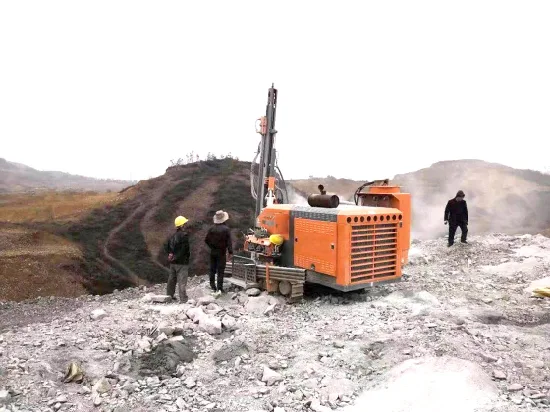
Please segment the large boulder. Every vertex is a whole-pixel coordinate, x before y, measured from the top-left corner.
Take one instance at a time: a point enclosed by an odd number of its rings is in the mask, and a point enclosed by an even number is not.
[[[198,306],[200,307],[194,307],[187,310],[186,313],[187,317],[191,319],[194,323],[199,323],[200,319],[203,317],[207,316],[205,312],[203,311],[202,307]]]
[[[354,405],[343,410],[347,412],[362,412],[366,410],[375,410],[379,412],[473,412],[488,411],[498,403],[498,390],[492,379],[477,365],[469,361],[447,356],[443,357],[427,357],[408,360],[396,366],[387,372],[380,383],[370,388],[359,397]]]
[[[213,335],[217,335],[222,333],[222,322],[218,319],[212,316],[206,315],[199,318],[199,329],[209,334]]]
[[[249,297],[245,305],[245,309],[247,313],[254,315],[262,315],[266,314],[270,311],[280,308],[284,305],[284,300],[267,294],[263,294],[259,296],[253,296]]]

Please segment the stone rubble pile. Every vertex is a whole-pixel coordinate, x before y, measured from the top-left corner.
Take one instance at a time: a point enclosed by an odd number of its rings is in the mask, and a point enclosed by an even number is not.
[[[447,248],[444,239],[414,243],[402,282],[365,291],[345,294],[311,290],[302,303],[289,305],[282,298],[256,290],[230,292],[217,299],[210,296],[205,278],[190,280],[190,301],[182,305],[162,294],[165,285],[144,289],[130,289],[107,296],[80,298],[73,303],[63,302],[67,310],[48,319],[45,313],[57,300],[2,306],[2,316],[14,323],[0,329],[0,412],[13,411],[161,411],[318,412],[363,410],[365,399],[393,399],[376,405],[376,411],[395,411],[406,402],[395,388],[417,379],[400,375],[413,360],[422,368],[425,383],[432,367],[450,371],[450,365],[467,365],[468,373],[446,377],[460,393],[446,395],[447,405],[459,405],[463,410],[514,411],[550,409],[550,332],[549,299],[534,298],[527,291],[532,283],[550,275],[550,238],[497,235],[473,238],[471,244]],[[490,395],[491,405],[481,405],[482,396],[474,395],[471,388],[460,380],[462,375],[478,380]],[[15,319],[28,309],[37,314],[37,321],[23,324]],[[71,362],[82,370],[83,380],[66,378]]]

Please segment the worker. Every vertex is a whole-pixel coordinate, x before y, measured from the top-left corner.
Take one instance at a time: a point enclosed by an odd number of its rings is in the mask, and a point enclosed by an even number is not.
[[[459,190],[454,198],[448,201],[444,214],[444,223],[449,225],[448,246],[451,247],[454,243],[454,239],[457,228],[460,227],[461,231],[461,242],[467,244],[468,222],[468,210],[466,201],[464,200],[465,196],[464,191]]]
[[[208,231],[205,238],[205,242],[210,249],[210,270],[209,275],[210,285],[215,294],[219,295],[224,292],[223,287],[224,274],[226,266],[226,259],[231,259],[233,253],[232,238],[230,230],[226,223],[229,218],[228,213],[222,210],[218,210],[213,217],[213,225]]]
[[[183,226],[188,222],[188,219],[182,216],[178,216],[175,221],[176,232],[168,239],[164,245],[164,250],[168,255],[168,260],[170,264],[170,271],[167,286],[167,294],[174,299],[176,284],[177,282],[179,299],[180,303],[186,303],[188,300],[187,291],[188,269],[190,258],[190,252],[189,235]]]

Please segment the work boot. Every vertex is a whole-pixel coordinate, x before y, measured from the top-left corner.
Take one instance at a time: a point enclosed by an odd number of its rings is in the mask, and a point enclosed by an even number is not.
[[[179,302],[182,304],[187,303],[188,301],[188,297],[186,296],[181,298],[180,298]]]
[[[449,247],[453,246],[453,243],[448,243],[448,247]]]
[[[466,240],[461,240],[461,243],[468,244],[468,241]]]

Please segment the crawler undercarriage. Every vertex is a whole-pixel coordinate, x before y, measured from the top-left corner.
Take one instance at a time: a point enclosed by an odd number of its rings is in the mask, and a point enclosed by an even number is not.
[[[231,275],[228,281],[246,290],[247,289],[256,287],[269,292],[276,292],[286,297],[289,302],[296,302],[301,300],[306,279],[306,270],[297,268],[289,268],[272,265],[260,264],[251,258],[239,256],[234,256],[232,262],[228,262],[226,269],[226,273]]]

